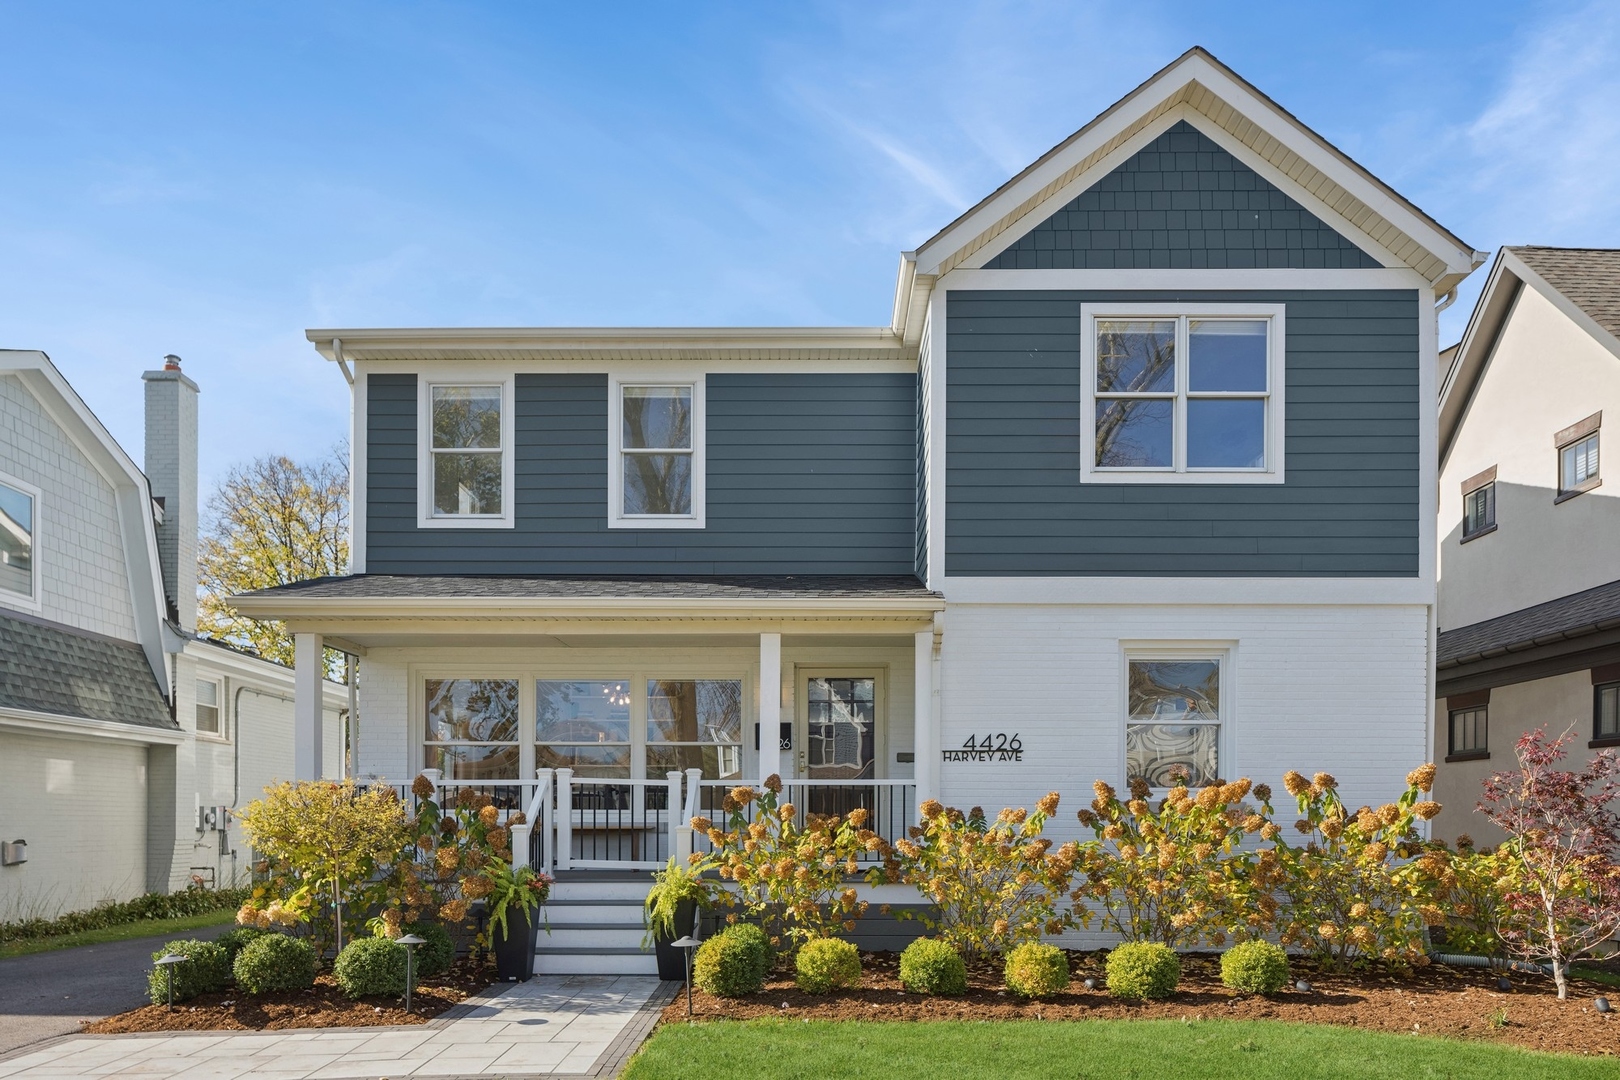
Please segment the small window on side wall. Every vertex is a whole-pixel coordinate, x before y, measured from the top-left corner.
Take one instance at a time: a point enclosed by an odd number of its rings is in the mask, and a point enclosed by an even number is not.
[[[1567,500],[1601,485],[1600,462],[1599,458],[1601,411],[1576,424],[1557,433],[1554,440],[1558,450],[1558,495],[1555,502]]]
[[[1609,744],[1620,744],[1620,682],[1612,682],[1594,686],[1594,713],[1593,742]]]
[[[1187,658],[1153,658],[1144,656],[1127,659],[1126,780],[1142,778],[1159,790],[1182,782],[1194,787],[1212,784],[1220,775],[1221,695],[1222,660],[1217,657]]]
[[[38,531],[39,489],[7,475],[0,473],[0,602],[37,611],[41,608],[40,585],[40,568],[36,539]]]
[[[423,396],[420,429],[423,456],[419,492],[420,524],[431,527],[500,527],[512,524],[512,424],[510,394],[507,383],[427,384]]]
[[[217,681],[199,679],[196,683],[196,703],[195,708],[196,730],[202,734],[225,737],[221,687]]]
[[[620,528],[703,528],[705,513],[705,458],[704,383],[701,377],[688,382],[616,382],[611,423],[614,460],[610,462],[609,525]]]
[[[1495,512],[1495,484],[1494,480],[1467,493],[1464,498],[1463,540],[1469,540],[1482,535],[1494,529],[1496,525]]]
[[[1466,760],[1474,758],[1484,758],[1489,756],[1488,737],[1488,706],[1482,705],[1449,710],[1449,746],[1447,760]]]

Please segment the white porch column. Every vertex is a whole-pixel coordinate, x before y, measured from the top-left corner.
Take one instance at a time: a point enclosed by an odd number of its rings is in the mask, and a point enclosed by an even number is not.
[[[940,757],[940,733],[934,706],[933,629],[915,632],[914,639],[914,771],[917,803],[938,798],[937,774]]]
[[[298,780],[316,780],[323,776],[323,637],[317,634],[299,633],[294,635],[294,777]]]
[[[760,725],[759,752],[759,778],[761,783],[772,774],[781,775],[784,769],[779,748],[781,714],[781,635],[777,633],[761,633],[760,641],[759,721]]]

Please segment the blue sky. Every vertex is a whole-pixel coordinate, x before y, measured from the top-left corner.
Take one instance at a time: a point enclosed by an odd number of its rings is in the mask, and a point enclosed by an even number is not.
[[[780,4],[340,3],[91,4],[0,1],[6,61],[0,116],[0,346],[45,349],[138,461],[141,443],[140,372],[174,351],[203,387],[203,482],[237,461],[270,451],[313,457],[347,433],[347,395],[340,376],[302,340],[309,326],[877,324],[887,320],[898,251],[912,247],[1192,44],[1203,45],[1479,249],[1517,242],[1620,247],[1620,3],[1275,3],[818,3]],[[1442,339],[1459,335],[1472,290],[1442,320]]]

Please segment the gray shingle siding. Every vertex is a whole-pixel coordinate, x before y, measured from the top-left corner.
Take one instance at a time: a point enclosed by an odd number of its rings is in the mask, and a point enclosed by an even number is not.
[[[1375,268],[1381,264],[1186,122],[1181,121],[985,265],[989,269],[1028,268]]]
[[[1189,292],[1085,292],[1067,291],[951,291],[947,297],[946,571],[954,575],[1416,576],[1418,569],[1419,481],[1419,354],[1417,294],[1410,290]],[[1174,302],[1284,302],[1286,306],[1285,483],[1280,485],[1083,485],[1079,482],[1081,302]]]
[[[518,375],[515,384],[515,528],[482,530],[419,529],[416,524],[416,376],[372,375],[368,380],[367,570],[377,574],[911,574],[914,568],[915,374],[712,374],[707,377],[707,527],[698,531],[607,528],[608,382],[606,374]]]

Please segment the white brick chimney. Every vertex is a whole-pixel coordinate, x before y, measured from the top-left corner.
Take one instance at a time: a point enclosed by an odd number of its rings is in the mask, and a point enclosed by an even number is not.
[[[163,504],[162,524],[156,528],[164,589],[174,617],[182,629],[195,632],[197,609],[198,478],[198,385],[182,373],[179,357],[169,355],[162,370],[145,372],[145,469],[153,497]]]

